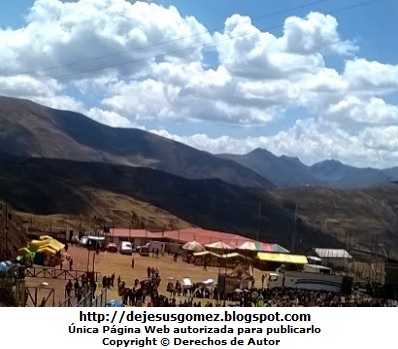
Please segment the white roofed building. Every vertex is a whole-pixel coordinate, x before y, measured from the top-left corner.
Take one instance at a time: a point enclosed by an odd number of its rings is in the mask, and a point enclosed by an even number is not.
[[[353,257],[349,253],[349,252],[344,249],[338,249],[318,248],[314,248],[312,251],[314,255],[322,259],[322,265],[330,267],[334,269],[346,269],[349,263],[354,261]]]

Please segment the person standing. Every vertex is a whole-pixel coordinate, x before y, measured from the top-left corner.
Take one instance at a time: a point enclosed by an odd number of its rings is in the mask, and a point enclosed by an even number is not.
[[[65,287],[65,295],[66,297],[70,297],[71,296],[71,292],[73,288],[73,284],[72,284],[71,280],[69,280]]]
[[[82,288],[77,288],[79,289],[75,289],[75,292],[77,299],[78,304],[80,302],[82,298],[82,294],[83,292]]]
[[[204,259],[203,270],[207,271],[207,258]]]
[[[78,279],[76,279],[74,285],[74,287],[75,297],[79,296],[78,295],[79,290],[78,292],[79,288],[80,290],[80,285]]]

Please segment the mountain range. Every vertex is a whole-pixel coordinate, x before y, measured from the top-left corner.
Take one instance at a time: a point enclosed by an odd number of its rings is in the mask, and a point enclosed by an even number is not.
[[[218,155],[220,158],[232,160],[243,166],[251,169],[260,175],[267,179],[278,187],[286,188],[300,186],[318,186],[334,188],[364,188],[376,186],[398,180],[398,167],[385,169],[365,168],[360,168],[347,165],[335,160],[327,160],[308,166],[304,164],[296,157],[290,157],[283,155],[279,157],[264,149],[258,148],[245,155],[225,154]]]
[[[126,129],[109,127],[96,122],[89,118],[74,112],[56,110],[39,105],[30,101],[6,97],[0,97],[0,153],[26,157],[36,157],[94,162],[103,162],[138,167],[146,167],[165,171],[189,179],[219,178],[229,183],[245,187],[270,187],[274,185],[255,172],[230,160],[222,159],[208,153],[139,129]]]
[[[98,123],[78,113],[51,109],[26,100],[0,96],[0,199],[7,199],[15,211],[43,215],[65,214],[75,216],[99,214],[105,216],[115,225],[128,226],[131,210],[138,212],[142,224],[149,228],[162,229],[172,220],[180,227],[191,225],[212,229],[239,233],[250,237],[279,243],[290,248],[294,235],[297,242],[297,250],[305,251],[309,247],[339,247],[347,245],[347,236],[353,237],[361,246],[370,246],[375,235],[398,256],[398,200],[398,184],[388,183],[398,179],[398,168],[385,169],[357,168],[330,159],[308,167],[297,158],[275,155],[264,149],[257,149],[245,155],[220,154],[214,155],[141,130],[112,128]]]
[[[189,179],[199,179],[218,178],[228,183],[251,188],[291,187],[307,185],[337,188],[366,188],[398,180],[398,167],[386,169],[360,168],[347,165],[335,160],[326,160],[310,166],[305,165],[297,158],[283,155],[279,157],[264,149],[256,149],[245,155],[226,154],[214,155],[139,129],[128,129],[108,127],[78,113],[51,109],[26,100],[6,97],[0,97],[0,153],[26,157],[37,157],[94,162],[102,162],[139,167],[146,167],[160,170]]]

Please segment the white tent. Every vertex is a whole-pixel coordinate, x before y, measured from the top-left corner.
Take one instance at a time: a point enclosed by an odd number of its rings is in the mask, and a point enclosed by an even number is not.
[[[189,288],[193,286],[192,282],[189,278],[185,278],[182,280],[182,284],[183,288]]]

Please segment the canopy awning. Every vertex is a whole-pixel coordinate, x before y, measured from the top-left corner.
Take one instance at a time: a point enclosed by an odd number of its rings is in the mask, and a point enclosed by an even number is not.
[[[221,241],[217,241],[219,242],[209,243],[211,244],[206,244],[205,247],[220,250],[229,250],[234,248],[231,246]]]
[[[192,252],[200,252],[205,250],[204,246],[200,243],[194,240],[192,241],[186,242],[182,247],[182,249]]]
[[[281,263],[302,264],[308,264],[308,261],[305,255],[297,255],[278,253],[274,253],[260,252],[257,254],[257,258],[261,261],[277,262]]]
[[[205,256],[213,256],[217,258],[220,258],[221,256],[215,253],[208,251],[203,251],[201,252],[195,252],[192,254],[196,257]]]
[[[273,243],[267,243],[256,241],[247,241],[238,247],[238,250],[245,250],[263,252],[274,252],[285,253],[289,253],[289,250],[288,250],[281,246],[277,244]]]
[[[220,256],[221,258],[225,259],[238,258],[248,260],[252,259],[251,258],[243,255],[239,253],[235,252],[232,253],[224,254]]]

